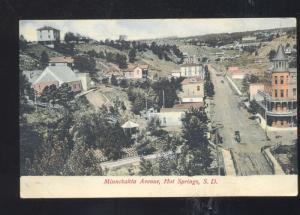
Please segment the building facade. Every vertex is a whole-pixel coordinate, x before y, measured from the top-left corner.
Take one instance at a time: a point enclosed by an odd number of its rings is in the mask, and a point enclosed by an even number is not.
[[[68,67],[73,68],[74,64],[74,59],[72,57],[68,57],[62,56],[64,57],[51,57],[49,60],[49,66],[70,66]]]
[[[204,70],[202,65],[198,64],[182,64],[180,67],[180,76],[183,77],[187,77],[200,76],[203,80],[204,76]]]
[[[148,76],[148,72],[149,66],[145,64],[141,65],[129,65],[127,71],[124,72],[124,75],[126,79],[140,79],[145,78],[145,80]]]
[[[41,94],[46,86],[56,85],[56,87],[60,87],[63,83],[67,83],[70,86],[72,91],[75,92],[79,92],[85,89],[83,89],[83,84],[87,84],[82,80],[86,79],[86,75],[82,75],[82,77],[78,74],[82,74],[80,73],[76,73],[72,71],[69,67],[65,66],[49,66],[45,68],[45,69],[41,74],[32,84],[32,86],[39,96]],[[87,87],[84,87],[85,88],[87,89]]]
[[[272,60],[272,68],[265,73],[266,79],[265,77],[266,82],[264,91],[259,90],[256,99],[261,107],[259,111],[261,116],[265,119],[267,126],[280,128],[293,127],[297,127],[297,73],[295,68],[289,68],[288,59],[286,55],[282,46],[281,45],[278,49],[276,56]]]
[[[192,77],[184,79],[181,83],[182,87],[182,91],[179,92],[178,96],[180,100],[180,102],[184,103],[187,102],[203,102],[204,94],[204,81],[201,77],[197,76],[199,77]]]
[[[47,26],[37,29],[37,39],[38,43],[40,43],[49,46],[53,46],[54,48],[54,43],[60,41],[60,31],[57,29]]]

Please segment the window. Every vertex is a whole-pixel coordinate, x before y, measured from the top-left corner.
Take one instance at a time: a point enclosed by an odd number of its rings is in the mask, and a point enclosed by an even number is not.
[[[200,86],[197,86],[197,91],[200,91]]]
[[[276,88],[274,92],[275,96],[275,97],[279,96],[277,94],[277,90]]]
[[[288,97],[288,88],[286,91],[286,97]]]
[[[296,88],[293,88],[293,96],[296,96]]]
[[[282,88],[280,91],[280,97],[284,97],[284,90]]]
[[[280,76],[280,84],[283,84],[284,82],[284,76]]]
[[[163,123],[166,124],[166,117],[163,117]]]
[[[274,77],[275,81],[275,84],[277,84],[277,76]]]

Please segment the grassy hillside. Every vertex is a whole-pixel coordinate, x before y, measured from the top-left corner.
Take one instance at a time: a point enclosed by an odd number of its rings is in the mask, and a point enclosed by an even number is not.
[[[156,73],[159,77],[161,76],[165,76],[169,74],[171,74],[172,71],[176,69],[179,69],[179,65],[171,61],[160,60],[157,55],[154,55],[151,50],[150,52],[149,50],[145,52],[139,52],[137,55],[137,63],[146,64],[148,64],[149,65],[150,75],[155,75]]]
[[[30,55],[35,58],[40,59],[42,52],[45,51],[48,55],[50,57],[62,56],[64,55],[60,53],[51,48],[49,48],[43,45],[39,44],[31,44],[33,45],[29,45],[28,48],[25,49],[24,52]]]
[[[273,50],[277,51],[277,49],[279,46],[280,45],[284,45],[285,47],[288,42],[291,46],[292,47],[296,44],[296,40],[294,38],[290,37],[289,37],[285,35],[277,38],[271,41],[267,46],[261,47],[258,51],[258,56],[261,57],[268,57],[269,52],[273,49]]]
[[[79,52],[85,52],[89,51],[94,50],[98,53],[102,51],[105,52],[105,51],[109,52],[122,54],[127,56],[128,53],[126,52],[121,51],[112,47],[106,45],[90,44],[76,44],[75,46],[75,50],[77,50]]]

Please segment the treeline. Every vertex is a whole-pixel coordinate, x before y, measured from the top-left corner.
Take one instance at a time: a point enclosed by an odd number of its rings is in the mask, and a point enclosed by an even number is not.
[[[119,53],[107,52],[106,49],[104,53],[103,51],[97,52],[93,49],[86,52],[84,52],[90,56],[90,57],[95,58],[99,58],[104,59],[108,62],[110,62],[118,65],[120,69],[126,69],[128,65],[127,64],[127,59],[126,55],[120,54]]]
[[[210,74],[210,70],[209,72],[208,68],[206,64],[205,69],[205,76],[204,80],[205,78],[204,88],[205,96],[212,97],[213,97],[215,93],[214,88],[214,86],[211,80]]]
[[[167,61],[172,61],[172,60],[169,55],[174,55],[181,60],[178,62],[182,62],[183,58],[183,55],[179,48],[175,45],[159,45],[155,42],[152,42],[150,46],[146,43],[138,41],[121,41],[119,40],[115,41],[106,39],[105,41],[100,41],[101,46],[102,45],[106,45],[115,48],[119,50],[124,51],[130,50],[132,52],[144,52],[148,50],[151,50],[153,54],[157,55],[159,59],[163,59]],[[134,59],[134,58],[135,57],[131,58]]]

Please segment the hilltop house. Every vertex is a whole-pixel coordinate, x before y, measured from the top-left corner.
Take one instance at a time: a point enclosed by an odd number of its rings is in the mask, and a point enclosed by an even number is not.
[[[63,56],[61,57],[53,57],[49,59],[49,66],[70,66],[68,67],[73,68],[74,64],[74,59],[71,57],[67,57]]]
[[[59,30],[49,26],[45,26],[41,28],[38,28],[37,31],[37,39],[38,43],[40,43],[48,46],[49,47],[53,48],[55,42],[59,42],[60,40],[60,32]]]
[[[47,66],[37,79],[32,83],[32,86],[38,94],[38,95],[42,93],[43,90],[46,86],[55,85],[58,87],[62,85],[63,83],[67,83],[71,88],[72,92],[79,92],[83,90],[85,91],[89,89],[90,87],[90,79],[88,73],[76,73],[67,66],[62,65],[64,66]]]
[[[130,64],[129,66],[128,64],[128,68],[124,73],[124,75],[126,79],[139,79],[146,78],[148,77],[148,73],[149,65],[145,64],[141,64],[133,65],[135,64]]]
[[[184,103],[187,102],[203,102],[204,94],[204,80],[199,76],[194,76],[196,77],[185,78],[181,83],[182,87],[182,91],[180,92],[179,92],[178,96],[180,100],[180,102]]]

